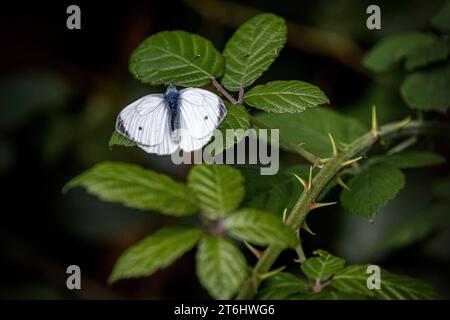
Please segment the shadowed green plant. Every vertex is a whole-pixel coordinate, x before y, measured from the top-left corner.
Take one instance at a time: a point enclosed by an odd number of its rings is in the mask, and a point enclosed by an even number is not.
[[[346,210],[374,221],[379,210],[395,197],[406,183],[402,169],[436,165],[446,160],[431,151],[405,150],[415,145],[407,141],[433,130],[440,125],[410,118],[380,126],[373,107],[370,129],[356,120],[326,108],[315,108],[330,102],[323,91],[315,85],[300,80],[276,81],[252,86],[277,58],[285,43],[287,29],[283,19],[273,14],[260,14],[245,22],[228,41],[222,54],[206,38],[183,31],[166,31],[150,36],[133,53],[130,60],[130,72],[139,80],[150,85],[207,86],[226,99],[227,115],[219,129],[280,128],[280,145],[285,151],[302,156],[308,163],[285,168],[275,176],[261,176],[250,168],[235,168],[225,165],[196,165],[192,167],[185,182],[175,181],[169,176],[130,164],[106,162],[98,164],[67,183],[65,190],[80,186],[104,201],[118,202],[129,207],[180,217],[196,216],[192,225],[172,225],[162,228],[126,250],[118,260],[109,279],[111,283],[122,279],[148,276],[169,265],[186,252],[197,247],[196,266],[198,280],[213,298],[312,299],[431,299],[439,296],[430,286],[417,279],[381,271],[381,290],[369,290],[366,284],[368,265],[345,265],[344,259],[336,257],[324,250],[316,250],[313,257],[307,258],[302,247],[301,230],[312,233],[306,222],[309,213],[324,206],[335,205],[337,201],[321,202],[332,188],[341,188],[339,204]],[[366,57],[364,64],[373,70],[383,72],[404,61],[406,70],[411,71],[402,87],[402,93],[407,103],[415,109],[444,111],[450,104],[446,96],[450,90],[436,94],[433,90],[443,90],[449,82],[442,82],[440,76],[448,76],[448,43],[437,34],[413,32],[383,40]],[[303,279],[271,267],[283,250],[292,250],[299,256],[295,263],[304,275]],[[114,132],[108,145],[134,147],[135,143]],[[248,250],[256,256],[258,262],[250,268],[242,250]],[[378,154],[369,154],[369,150],[380,142],[393,148],[377,148]],[[434,20],[439,32],[444,20],[438,15]],[[419,88],[422,81],[430,81],[437,84]],[[420,69],[432,63],[440,63],[429,70]],[[236,137],[234,144],[243,139],[242,135]],[[224,148],[234,147],[229,142]]]

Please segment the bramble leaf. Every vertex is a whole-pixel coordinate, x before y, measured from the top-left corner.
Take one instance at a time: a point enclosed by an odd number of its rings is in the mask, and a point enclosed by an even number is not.
[[[212,165],[202,164],[193,167],[188,176],[188,185],[190,189],[194,191],[199,203],[202,212],[212,218],[217,218],[223,216],[232,211],[238,208],[245,195],[244,182],[242,174],[236,169],[225,165],[215,164]]]
[[[367,281],[370,274],[366,272],[368,265],[352,265],[342,270],[335,275],[331,283],[331,287],[343,292],[359,294],[388,300],[394,299],[398,300],[435,299],[439,298],[439,295],[431,286],[420,280],[408,277],[393,274],[385,270],[381,269],[381,290],[370,290],[367,286]]]
[[[223,53],[226,62],[224,75],[221,82],[226,89],[233,91],[238,91],[241,86],[244,88],[250,85],[265,72],[279,54],[285,43],[287,30],[284,19],[273,14],[259,14],[246,22],[236,31],[227,43]]]
[[[450,62],[447,62],[445,65],[439,66],[429,69],[412,73],[407,76],[400,89],[402,97],[409,106],[414,109],[425,110],[432,110],[444,112],[450,107]]]
[[[159,230],[138,243],[132,246],[123,253],[117,261],[108,281],[112,283],[118,280],[126,278],[134,278],[144,276],[149,276],[157,270],[165,267],[169,265],[186,252],[193,248],[200,238],[202,234],[202,230],[198,228],[190,227],[173,226],[165,228]]]
[[[281,113],[298,113],[303,111],[307,108],[316,107],[316,106],[329,103],[329,99],[325,95],[317,86],[301,81],[294,80],[292,81],[275,81],[262,85],[256,86],[246,93],[245,98],[245,102],[251,106],[268,112]]]
[[[136,146],[136,143],[130,140],[116,131],[114,131],[111,136],[109,143],[109,147],[110,149],[115,146],[119,146],[130,147]]]
[[[232,105],[229,103],[225,102],[228,111],[225,118],[221,124],[218,129],[222,132],[222,136],[225,141],[217,141],[215,140],[211,142],[214,153],[212,154],[216,155],[231,147],[236,143],[238,143],[245,137],[250,126],[249,117],[248,113],[244,106],[240,105],[241,104]],[[233,129],[227,133],[227,128],[228,130]]]
[[[420,48],[428,46],[435,41],[436,37],[433,34],[414,31],[412,32],[407,32],[395,34],[384,38],[375,45],[365,56],[363,60],[363,65],[374,72],[385,72],[391,69],[403,59]]]
[[[382,162],[369,165],[363,167],[360,172],[348,181],[348,186],[351,191],[343,189],[340,195],[340,199],[343,207],[353,213],[362,215],[373,221],[376,214],[386,203],[393,199],[404,186],[405,182],[404,176],[400,170],[393,166]]]
[[[63,189],[66,190],[79,186],[84,187],[88,192],[97,196],[104,201],[120,202],[129,207],[150,210],[155,210],[165,214],[179,216],[194,214],[198,209],[195,198],[189,190],[184,184],[176,182],[168,176],[150,170],[144,169],[136,165],[117,162],[102,162],[93,167],[70,181]]]
[[[307,166],[299,165],[294,167],[290,167],[274,175],[266,176],[261,176],[259,169],[249,168],[239,168],[245,178],[245,187],[246,191],[245,206],[278,214],[280,217],[286,207],[288,211],[290,211],[303,190],[303,187],[293,175],[294,173],[307,180],[309,171]]]
[[[446,41],[437,37],[433,42],[426,46],[419,48],[412,52],[406,57],[405,66],[406,70],[410,71],[418,68],[423,67],[431,63],[440,61],[444,60],[449,56],[450,50],[450,44]]]
[[[207,289],[211,296],[217,299],[229,299],[235,294],[247,277],[247,266],[245,258],[238,248],[228,240],[220,237],[212,236],[207,236],[202,239],[197,253],[196,260],[197,275],[203,287]]]
[[[310,293],[311,291],[309,284],[305,281],[290,273],[285,272],[281,272],[277,274],[264,281],[258,293],[258,299],[265,300],[281,300],[296,299],[300,298],[304,295]]]
[[[259,210],[251,209],[242,209],[226,217],[223,223],[224,228],[233,236],[237,238],[254,244],[263,246],[275,244],[281,247],[295,247],[298,241],[293,230],[282,222],[282,220],[279,216]]]
[[[224,61],[221,55],[210,41],[198,35],[189,33],[184,31],[164,31],[149,37],[141,43],[131,56],[129,67],[131,73],[140,81],[154,85],[158,85],[171,83],[182,86],[202,86],[211,82],[212,78],[219,78],[223,73]]]
[[[332,155],[332,151],[329,136],[330,132],[338,146],[342,143],[350,143],[368,130],[365,126],[355,119],[342,115],[330,109],[322,108],[306,109],[302,114],[283,114],[263,113],[257,114],[257,119],[266,126],[272,128],[279,128],[280,132],[280,137],[293,144],[303,144],[302,147],[312,153],[322,157],[328,157]],[[281,141],[281,147],[289,151],[295,151],[285,145]]]
[[[301,269],[306,276],[311,280],[315,282],[317,281],[322,282],[328,279],[335,274],[340,270],[344,268],[345,264],[345,260],[341,258],[332,255],[326,251],[322,250],[315,250],[313,253],[318,257],[307,258],[301,265]]]

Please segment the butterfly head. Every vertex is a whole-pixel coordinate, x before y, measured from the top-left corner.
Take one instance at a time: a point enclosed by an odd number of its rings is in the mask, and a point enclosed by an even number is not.
[[[169,84],[167,88],[166,95],[170,93],[177,92],[176,86],[174,84],[170,83]]]

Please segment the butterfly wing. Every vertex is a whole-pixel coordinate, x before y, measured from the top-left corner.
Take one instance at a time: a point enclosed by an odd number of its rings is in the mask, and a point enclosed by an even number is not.
[[[116,130],[129,139],[142,146],[155,146],[160,144],[165,140],[170,139],[170,135],[166,137],[169,120],[169,113],[165,103],[165,98],[163,94],[152,94],[143,97],[132,103],[123,109],[117,118],[116,125]]]
[[[164,130],[164,138],[160,143],[155,145],[149,146],[137,145],[141,148],[146,152],[148,153],[152,153],[160,155],[167,155],[171,154],[176,151],[178,147],[178,143],[174,142],[171,137],[172,133],[170,129],[169,122],[168,120],[164,122],[159,124]]]
[[[222,99],[215,94],[207,90],[196,88],[187,88],[180,91],[179,99],[180,111],[180,128],[183,134],[186,130],[193,139],[202,140],[207,137],[211,137],[213,131],[223,120],[227,112]]]
[[[200,149],[209,142],[213,134],[213,132],[212,132],[208,135],[202,138],[198,139],[194,138],[186,131],[182,131],[180,140],[179,145],[181,149],[187,152],[191,152]]]

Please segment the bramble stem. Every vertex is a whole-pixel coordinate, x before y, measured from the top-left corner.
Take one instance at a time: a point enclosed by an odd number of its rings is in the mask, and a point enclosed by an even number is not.
[[[375,138],[371,131],[363,135],[351,143],[341,152],[337,155],[329,159],[313,179],[311,188],[304,190],[298,199],[287,219],[286,224],[295,230],[299,230],[311,209],[311,205],[323,189],[336,175],[343,168],[342,163],[364,152],[368,149],[381,137],[389,137],[407,135],[416,135],[422,132],[426,128],[430,128],[430,124],[419,121],[412,121],[400,128],[398,123],[390,123],[379,128],[378,134]],[[252,273],[238,294],[236,299],[250,299],[255,295],[260,281],[257,275],[267,273],[282,251],[278,246],[270,245],[265,251],[254,267]]]
[[[240,104],[242,104],[244,100],[244,88],[241,86],[239,91],[238,102]]]
[[[238,101],[226,90],[222,86],[217,80],[213,79],[212,78],[212,83],[217,90],[231,103],[234,105],[238,103]]]

